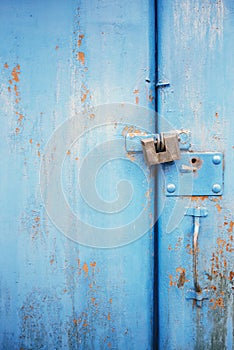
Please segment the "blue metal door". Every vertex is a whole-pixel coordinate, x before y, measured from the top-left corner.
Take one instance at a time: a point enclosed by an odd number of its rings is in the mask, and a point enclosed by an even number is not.
[[[5,350],[68,349],[152,349],[153,297],[153,179],[144,163],[142,153],[125,152],[125,136],[143,129],[154,132],[154,119],[155,32],[154,1],[66,0],[33,1],[2,0],[0,4],[0,60],[1,78],[0,93],[1,127],[1,150],[0,277],[0,348]]]
[[[163,170],[164,178],[160,175],[159,183],[160,201],[166,197],[164,210],[158,222],[158,272],[159,294],[158,305],[160,349],[233,349],[233,319],[234,315],[233,300],[233,226],[233,160],[234,71],[233,67],[234,61],[234,3],[230,0],[210,1],[168,0],[158,2],[158,86],[159,129],[163,130],[166,121],[175,129],[189,130],[191,134],[184,132],[183,137],[184,149],[180,152],[188,154],[180,158],[185,162],[165,166]]]

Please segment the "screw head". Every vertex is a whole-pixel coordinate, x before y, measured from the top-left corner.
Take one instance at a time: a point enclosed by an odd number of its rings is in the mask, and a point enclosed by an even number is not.
[[[167,192],[171,193],[175,192],[176,188],[175,184],[171,183],[170,182],[167,186]]]
[[[213,163],[216,164],[216,165],[221,163],[221,159],[222,160],[220,155],[214,155],[212,159]]]
[[[212,188],[212,191],[215,193],[219,193],[221,190],[221,185],[219,184],[214,184]]]

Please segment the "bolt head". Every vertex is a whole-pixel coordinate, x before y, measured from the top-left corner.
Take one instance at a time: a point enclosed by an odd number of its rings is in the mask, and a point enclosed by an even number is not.
[[[167,186],[167,192],[171,193],[175,192],[176,188],[175,184],[171,183],[170,182]]]
[[[214,155],[212,159],[213,163],[217,165],[221,163],[222,160],[220,155]]]
[[[221,185],[219,184],[214,184],[212,188],[212,191],[215,193],[219,193],[221,190]]]

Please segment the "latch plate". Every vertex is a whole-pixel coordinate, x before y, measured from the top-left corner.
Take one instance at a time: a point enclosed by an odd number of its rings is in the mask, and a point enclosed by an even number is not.
[[[197,153],[191,152],[182,152],[180,160],[178,160],[172,164],[163,164],[165,179],[166,196],[201,196],[208,195],[206,196],[222,195],[223,189],[223,154],[218,152],[201,152]]]

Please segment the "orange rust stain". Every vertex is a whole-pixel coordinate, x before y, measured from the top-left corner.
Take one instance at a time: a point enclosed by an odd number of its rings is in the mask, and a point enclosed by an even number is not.
[[[135,89],[133,92],[134,94],[138,94],[139,93],[139,89]]]
[[[191,196],[191,200],[194,201],[198,202],[199,200],[203,201],[209,197],[207,196]]]
[[[234,279],[234,271],[230,271],[229,278],[230,281]]]
[[[24,118],[25,117],[21,114],[19,114],[18,121],[18,123],[22,123],[21,122]]]
[[[76,162],[79,158],[77,157],[75,158]]]
[[[9,67],[9,66],[6,62],[4,65],[4,68],[8,69]]]
[[[227,226],[228,224],[229,223],[225,221],[224,224],[224,226]]]
[[[220,204],[217,204],[215,205],[219,213],[220,212],[222,211],[222,206],[221,208]]]
[[[85,320],[84,319],[83,327],[87,327],[88,325],[87,321]]]
[[[15,99],[15,103],[18,104],[20,99],[16,98],[18,99]]]
[[[40,217],[38,216],[34,218],[34,221],[39,222],[40,221]]]
[[[212,285],[209,287],[215,291],[217,290],[217,287],[213,285]]]
[[[93,267],[97,266],[96,265],[96,262],[90,262],[90,266]]]
[[[9,80],[9,84],[12,84],[12,80]]]
[[[67,289],[64,289],[63,292],[66,293],[67,293]]]
[[[57,46],[56,44],[55,50],[58,50],[59,48],[58,44]]]
[[[111,348],[111,346],[112,346],[110,342],[108,342],[108,347]]]
[[[39,150],[38,150],[37,154],[38,156],[39,158],[41,154]]]
[[[135,160],[135,158],[133,154],[129,152],[129,153],[126,154],[127,158],[129,158],[133,163]]]
[[[11,88],[9,86],[8,88],[8,92],[11,92]]]
[[[90,289],[94,288],[93,287],[92,283],[90,283],[89,286]]]
[[[110,311],[107,316],[107,319],[110,321],[111,320]]]
[[[88,275],[88,267],[87,263],[84,263],[83,266],[83,270],[85,273],[87,277]]]
[[[186,250],[188,254],[193,255],[193,250],[190,244],[187,244],[186,246]]]
[[[79,56],[77,56],[79,61],[84,65],[85,61],[85,56],[84,52],[79,51],[77,55]]]
[[[11,75],[12,75],[12,79],[16,82],[19,82],[20,66],[21,65],[17,65],[17,66],[13,68]]]
[[[169,281],[170,279],[169,284],[171,286],[175,286],[176,284],[176,282],[173,282],[173,276],[171,275],[169,275]]]
[[[54,258],[50,259],[50,264],[52,265],[54,263],[54,259],[52,259]]]
[[[217,111],[215,114],[216,119],[217,118],[219,117],[219,113]]]
[[[79,37],[77,44],[78,44],[78,47],[80,47],[82,43],[82,38],[83,40],[84,36],[83,34],[80,34]]]
[[[154,96],[150,95],[149,96],[149,101],[152,102],[153,102],[154,98]]]
[[[87,93],[90,92],[88,90],[82,95],[81,100],[81,102],[84,103],[87,97]]]
[[[226,241],[220,238],[217,238],[217,244],[223,248],[226,244]]]
[[[139,98],[140,97],[136,96],[135,101],[136,104],[139,104]]]
[[[71,155],[71,151],[69,150],[65,153],[69,156]]]
[[[16,85],[14,85],[14,89],[16,97],[17,96],[19,96],[19,94],[18,89]]]
[[[73,322],[76,326],[78,322],[76,319],[73,319]]]
[[[91,114],[89,115],[90,119],[91,119],[95,118],[95,114]]]
[[[232,232],[233,231],[234,223],[233,221],[230,221],[229,228],[228,227],[228,232]]]
[[[224,301],[222,297],[218,298],[216,299],[218,300],[211,299],[210,301],[214,303],[212,307],[210,308],[215,309],[218,307],[223,308],[224,308]]]
[[[33,142],[32,137],[29,141],[30,144],[34,143]]]
[[[20,130],[18,127],[15,129],[15,133],[18,134],[19,134]]]
[[[109,299],[109,302],[112,303],[112,299]]]
[[[91,299],[92,303],[94,303],[96,299],[97,298],[92,297]]]

